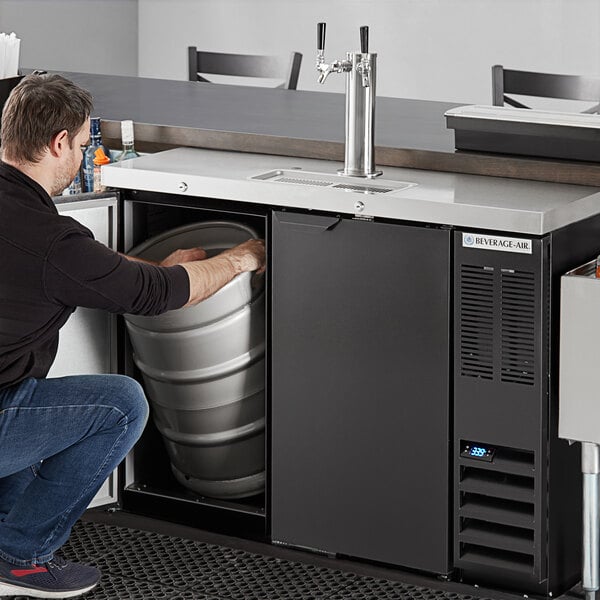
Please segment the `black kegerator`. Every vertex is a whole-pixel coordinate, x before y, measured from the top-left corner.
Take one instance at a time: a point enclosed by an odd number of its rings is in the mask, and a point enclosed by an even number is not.
[[[128,460],[122,503],[126,510],[304,549],[377,562],[488,587],[545,595],[561,593],[579,580],[581,541],[579,451],[557,437],[557,356],[559,276],[598,253],[600,217],[592,217],[541,237],[376,219],[137,191],[124,191],[124,250],[172,227],[212,218],[230,219],[250,225],[266,237],[269,261],[267,283],[266,454],[267,480],[264,494],[249,499],[226,502],[195,496],[181,489],[170,474],[161,442],[151,425]],[[123,370],[137,376],[124,338]]]
[[[579,581],[581,566],[581,499],[578,448],[557,437],[558,420],[557,375],[559,277],[569,265],[596,252],[599,220],[595,217],[536,239],[523,237],[531,252],[488,250],[472,246],[478,238],[474,233],[454,233],[453,437],[453,565],[466,580],[510,588],[526,593],[557,594]]]

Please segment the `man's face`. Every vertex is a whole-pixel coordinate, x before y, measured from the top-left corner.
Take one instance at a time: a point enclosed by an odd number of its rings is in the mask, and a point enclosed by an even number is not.
[[[79,170],[83,155],[80,147],[87,145],[89,137],[90,122],[88,118],[81,128],[76,134],[73,139],[71,148],[67,142],[65,145],[64,151],[57,166],[54,185],[52,191],[52,195],[58,195],[67,187],[71,184]]]

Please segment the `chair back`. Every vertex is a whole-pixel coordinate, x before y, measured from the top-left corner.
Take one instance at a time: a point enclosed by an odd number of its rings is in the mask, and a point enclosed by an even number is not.
[[[203,76],[213,74],[254,78],[265,78],[282,80],[282,83],[274,87],[296,90],[302,58],[302,54],[293,51],[289,56],[250,55],[198,51],[195,47],[188,47],[188,59],[189,81],[211,82]]]
[[[556,74],[504,69],[502,65],[493,65],[492,70],[492,81],[493,105],[498,106],[508,105],[519,108],[531,108],[506,94],[513,94],[549,98],[597,102],[595,106],[582,111],[586,113],[597,113],[600,109],[600,79],[574,75]]]

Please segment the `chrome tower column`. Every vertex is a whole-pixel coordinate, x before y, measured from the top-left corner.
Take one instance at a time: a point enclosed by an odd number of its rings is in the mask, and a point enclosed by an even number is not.
[[[317,29],[317,62],[316,67],[319,72],[318,82],[323,84],[331,72],[346,73],[345,165],[343,170],[339,171],[341,175],[372,178],[381,175],[382,171],[376,169],[374,151],[374,131],[376,88],[376,63],[377,53],[368,53],[368,27],[364,26],[360,28],[361,52],[348,52],[345,60],[334,60],[331,64],[324,63],[325,23],[319,23]]]

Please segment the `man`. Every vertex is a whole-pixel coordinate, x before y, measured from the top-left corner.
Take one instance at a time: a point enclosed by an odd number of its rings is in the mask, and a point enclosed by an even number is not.
[[[101,573],[93,567],[68,562],[55,553],[68,538],[70,530],[103,483],[140,436],[148,416],[148,405],[138,382],[120,375],[95,375],[45,379],[57,351],[58,333],[76,306],[99,308],[113,312],[152,315],[199,302],[211,295],[243,271],[264,270],[264,243],[260,240],[249,241],[207,260],[202,249],[178,250],[157,266],[127,258],[96,242],[88,229],[69,217],[59,216],[51,198],[70,184],[81,164],[81,147],[88,139],[91,95],[59,75],[29,75],[13,91],[4,108],[1,122],[0,203],[0,596],[26,595],[38,598],[65,598],[81,595],[96,586]]]

